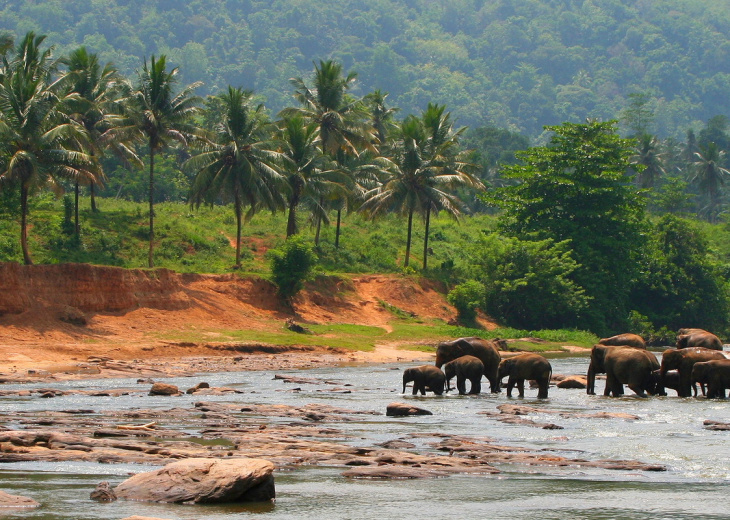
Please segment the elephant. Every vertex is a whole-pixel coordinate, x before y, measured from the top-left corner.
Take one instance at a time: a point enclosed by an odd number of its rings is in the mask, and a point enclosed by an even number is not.
[[[438,395],[442,395],[444,391],[445,381],[445,376],[441,369],[432,365],[421,365],[423,366],[414,367],[406,369],[403,374],[403,393],[405,393],[407,383],[413,381],[413,388],[412,395],[416,395],[420,391],[421,395],[425,395],[427,389]]]
[[[644,349],[628,346],[617,346],[595,345],[591,352],[591,359],[587,376],[587,394],[595,394],[595,374],[600,373],[606,373],[606,383],[604,395],[618,397],[623,395],[623,385],[625,384],[640,397],[646,397],[646,392],[656,393],[656,382],[652,375],[653,371],[660,368],[660,364],[654,354]]]
[[[639,335],[628,333],[621,334],[599,340],[599,345],[614,346],[631,346],[645,349],[646,347],[644,339]]]
[[[715,335],[709,332],[699,330],[686,334],[682,334],[677,337],[676,348],[681,349],[685,348],[698,347],[714,350],[723,350],[723,345],[721,340]]]
[[[511,393],[513,386],[517,385],[520,398],[524,398],[524,380],[536,380],[538,384],[538,399],[544,399],[548,398],[548,389],[550,380],[552,373],[552,367],[548,360],[539,354],[529,353],[524,353],[502,360],[499,365],[498,378],[500,382],[505,376],[509,376],[507,387],[507,396],[511,398]]]
[[[471,355],[479,359],[484,366],[483,373],[489,381],[491,393],[500,393],[499,381],[497,376],[499,364],[501,360],[498,349],[494,342],[475,337],[465,337],[454,340],[443,342],[438,345],[436,353],[436,366],[440,368],[444,364],[465,355]]]
[[[694,363],[692,370],[692,379],[693,383],[696,381],[707,384],[707,398],[725,398],[725,389],[730,387],[730,359],[707,361]]]
[[[466,394],[466,380],[469,380],[471,385],[469,394],[479,394],[481,391],[481,379],[484,372],[484,366],[481,360],[471,355],[464,355],[443,365],[443,370],[445,375],[447,392],[450,388],[450,381],[455,375],[457,379],[457,388],[460,395]]]
[[[656,395],[667,396],[666,389],[668,388],[676,391],[679,396],[680,389],[680,379],[679,372],[675,370],[668,371],[663,377],[661,374],[661,369],[657,369],[651,372],[654,383],[656,386]],[[693,380],[692,387],[694,395],[697,396],[697,389]],[[704,396],[704,385],[702,385],[702,391]]]
[[[692,369],[695,363],[706,361],[727,359],[722,352],[714,350],[698,347],[693,348],[673,349],[668,349],[663,352],[660,373],[663,378],[669,370],[678,370],[680,379],[680,383],[678,393],[679,397],[691,397],[691,391]]]

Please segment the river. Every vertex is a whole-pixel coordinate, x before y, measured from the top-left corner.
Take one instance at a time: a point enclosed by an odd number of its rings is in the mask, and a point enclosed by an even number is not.
[[[357,446],[371,446],[417,432],[440,432],[491,437],[501,444],[548,450],[562,456],[591,459],[632,459],[668,466],[665,472],[622,471],[571,467],[525,467],[503,464],[500,474],[397,481],[349,480],[341,476],[342,468],[310,467],[276,473],[277,500],[275,504],[220,506],[168,505],[118,501],[107,505],[89,500],[89,492],[103,479],[117,485],[130,474],[154,467],[84,463],[11,463],[0,465],[1,490],[34,498],[43,504],[41,508],[7,513],[12,518],[43,519],[117,519],[137,515],[183,520],[280,519],[345,519],[461,516],[465,518],[556,519],[728,519],[727,485],[730,481],[730,433],[703,429],[704,419],[730,422],[729,402],[671,396],[650,398],[587,396],[584,390],[562,390],[551,387],[549,400],[535,400],[536,390],[527,389],[525,400],[498,395],[413,397],[400,395],[402,368],[413,364],[333,367],[293,371],[220,373],[168,380],[184,389],[204,380],[215,386],[231,386],[245,393],[203,399],[207,401],[259,404],[291,404],[322,403],[344,408],[385,412],[386,404],[400,399],[431,410],[433,416],[392,418],[381,415],[354,416],[354,420],[334,425],[346,432]],[[152,397],[140,393],[121,397],[62,396],[51,399],[12,396],[0,397],[0,412],[78,409],[107,410],[186,407],[202,399],[194,396]],[[477,412],[492,411],[505,402],[534,406],[546,410],[629,413],[639,416],[639,420],[567,418],[546,413],[529,417],[535,421],[556,423],[564,429],[552,430],[505,424]],[[102,389],[139,386],[135,380],[108,379],[25,385],[2,385],[3,389],[42,387],[88,389]],[[324,379],[350,385],[351,393],[329,393],[314,385],[300,384],[301,391],[292,391],[292,385],[273,379],[274,373]],[[584,356],[551,359],[554,373],[577,374],[586,372],[588,361]],[[597,382],[600,393],[604,382]]]

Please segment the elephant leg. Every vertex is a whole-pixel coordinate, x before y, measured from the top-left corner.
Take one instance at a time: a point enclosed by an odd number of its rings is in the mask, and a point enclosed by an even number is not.
[[[465,385],[466,381],[464,377],[460,375],[457,375],[457,388],[460,396],[466,394],[466,390]]]
[[[517,387],[519,392],[519,396],[520,398],[524,398],[524,386],[525,380],[523,379],[519,379],[517,382]]]
[[[507,387],[507,397],[511,397],[512,389],[514,387],[515,383],[515,380],[511,375],[508,380]]]
[[[419,386],[414,380],[412,391],[412,395],[417,395],[419,387]]]
[[[478,378],[472,378],[471,380],[471,384],[470,393],[473,394],[480,394],[481,392],[481,384],[480,377]]]
[[[640,385],[632,384],[628,384],[628,387],[633,391],[634,391],[637,396],[644,398],[648,397],[647,396],[643,389]]]
[[[611,396],[611,393],[614,388],[615,384],[614,382],[614,378],[612,374],[607,374],[605,384],[604,392],[604,396]]]
[[[500,384],[496,370],[494,372],[488,375],[485,374],[489,382],[490,386],[490,393],[501,393]]]
[[[536,396],[540,399],[544,399],[548,398],[548,396],[549,380],[543,380],[539,381],[539,387],[538,396]]]
[[[705,383],[700,383],[700,386],[702,393],[703,396],[706,396],[706,387]]]

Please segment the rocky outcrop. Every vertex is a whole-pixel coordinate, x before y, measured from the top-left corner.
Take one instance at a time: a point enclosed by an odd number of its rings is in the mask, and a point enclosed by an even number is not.
[[[169,503],[226,503],[267,501],[275,499],[274,472],[274,464],[266,460],[242,458],[219,460],[193,458],[169,464],[159,470],[137,474],[122,483],[114,489],[117,497],[132,500]]]
[[[154,395],[161,396],[174,396],[181,395],[179,388],[175,385],[167,383],[157,382],[159,383],[154,383],[149,392],[149,395],[154,396]]]

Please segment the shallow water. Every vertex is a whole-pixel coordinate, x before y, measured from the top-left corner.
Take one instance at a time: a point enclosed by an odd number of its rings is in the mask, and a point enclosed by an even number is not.
[[[386,365],[326,368],[278,373],[354,385],[350,394],[327,393],[332,385],[290,384],[273,379],[274,372],[223,373],[168,380],[184,389],[206,380],[212,386],[234,386],[245,394],[218,396],[149,397],[135,380],[97,380],[31,385],[5,385],[1,388],[60,388],[96,389],[129,387],[138,393],[120,397],[61,396],[53,399],[0,397],[1,411],[91,409],[97,411],[119,409],[188,407],[201,400],[239,403],[300,405],[318,403],[353,409],[384,411],[387,403],[403,399],[433,411],[433,417],[389,418],[384,415],[357,417],[352,422],[331,424],[352,436],[352,444],[369,446],[417,432],[438,432],[490,437],[500,444],[550,450],[557,455],[590,459],[634,459],[668,466],[669,472],[634,472],[579,468],[498,466],[502,473],[488,476],[459,476],[440,479],[397,481],[348,480],[340,476],[342,468],[303,468],[276,474],[277,499],[275,504],[218,507],[151,504],[120,501],[105,505],[88,500],[89,492],[103,479],[117,485],[128,475],[151,467],[81,463],[21,463],[0,465],[3,491],[33,497],[44,505],[40,509],[12,512],[11,518],[46,519],[118,519],[133,515],[189,520],[247,519],[400,518],[415,514],[433,517],[459,516],[473,518],[611,519],[615,518],[656,519],[673,518],[716,519],[728,517],[727,486],[730,476],[730,432],[714,432],[702,428],[705,418],[730,423],[730,402],[670,397],[643,399],[627,397],[617,399],[586,395],[584,390],[550,389],[549,400],[534,400],[537,390],[526,390],[527,399],[507,399],[505,395],[418,397],[400,394],[401,369],[412,364]],[[558,410],[623,412],[638,415],[640,420],[562,418],[548,413],[529,416],[535,421],[556,423],[565,429],[551,430],[502,423],[477,413],[496,410],[496,406],[508,402]],[[552,359],[554,373],[586,373],[588,360],[584,357]],[[270,418],[270,422],[291,422],[291,418]]]

